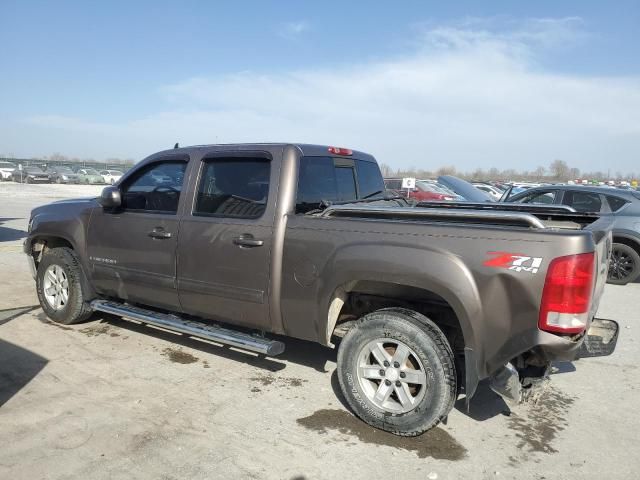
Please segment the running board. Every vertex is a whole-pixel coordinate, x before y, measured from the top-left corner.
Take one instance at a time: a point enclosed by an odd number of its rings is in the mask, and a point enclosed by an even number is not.
[[[130,305],[106,300],[93,300],[90,305],[94,310],[153,325],[184,334],[213,341],[251,351],[270,356],[275,356],[281,354],[285,347],[283,342],[272,340],[254,335],[196,321],[184,319],[175,315],[161,313]]]

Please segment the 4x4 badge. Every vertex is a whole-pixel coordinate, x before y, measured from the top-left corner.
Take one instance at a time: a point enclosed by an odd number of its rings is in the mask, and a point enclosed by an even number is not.
[[[492,257],[484,262],[483,265],[485,266],[497,268],[503,268],[518,272],[528,272],[533,274],[537,273],[542,263],[543,259],[542,257],[533,257],[517,253],[501,252],[487,252],[487,255]]]

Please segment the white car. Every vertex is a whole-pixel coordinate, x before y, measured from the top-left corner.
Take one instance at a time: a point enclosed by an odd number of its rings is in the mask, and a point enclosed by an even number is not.
[[[490,195],[493,199],[498,200],[502,197],[503,192],[500,191],[496,188],[490,185],[485,184],[481,183],[474,183],[473,185],[477,188],[481,190]]]
[[[123,172],[118,170],[103,170],[99,172],[100,174],[103,178],[105,182],[105,183],[113,185],[115,183],[120,180],[120,178],[123,176]]]
[[[10,178],[12,174],[16,169],[16,165],[10,162],[0,161],[0,180],[4,181],[8,181]]]

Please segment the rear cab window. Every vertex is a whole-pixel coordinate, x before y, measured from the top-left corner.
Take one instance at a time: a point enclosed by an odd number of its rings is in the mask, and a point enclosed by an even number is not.
[[[296,213],[305,213],[319,208],[323,201],[332,202],[355,200],[360,198],[371,197],[384,192],[385,188],[378,166],[375,162],[357,159],[349,159],[337,157],[321,157],[305,156],[300,158],[300,164],[296,205]]]

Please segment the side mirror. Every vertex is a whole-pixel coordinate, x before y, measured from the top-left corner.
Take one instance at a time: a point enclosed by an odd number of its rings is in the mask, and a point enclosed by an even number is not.
[[[103,189],[101,195],[98,199],[98,202],[105,208],[116,208],[120,207],[122,203],[121,192],[117,187],[113,186],[108,186]]]

